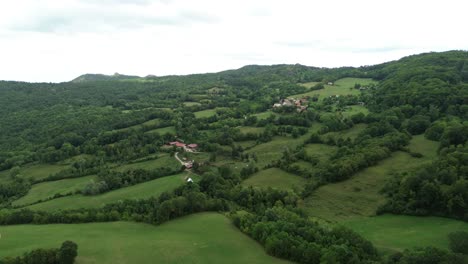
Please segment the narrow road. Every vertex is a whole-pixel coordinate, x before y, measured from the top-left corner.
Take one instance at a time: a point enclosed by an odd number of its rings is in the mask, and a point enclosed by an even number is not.
[[[182,165],[186,166],[185,165],[185,161],[184,163],[178,156],[178,152],[176,152],[174,156],[181,164]]]

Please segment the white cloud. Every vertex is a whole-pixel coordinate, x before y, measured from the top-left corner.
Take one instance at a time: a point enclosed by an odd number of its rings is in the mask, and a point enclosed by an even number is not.
[[[363,0],[351,1],[327,0],[311,1],[301,0],[283,1],[251,0],[225,1],[203,0],[198,1],[168,0],[106,0],[102,1],[80,0],[11,0],[2,2],[0,13],[0,79],[34,81],[67,81],[81,74],[90,72],[111,74],[115,72],[128,74],[147,75],[183,74],[216,71],[239,67],[248,64],[298,63],[316,66],[354,66],[374,64],[421,52],[457,49],[468,49],[468,36],[465,32],[465,11],[468,7],[465,0],[427,1],[377,1]]]

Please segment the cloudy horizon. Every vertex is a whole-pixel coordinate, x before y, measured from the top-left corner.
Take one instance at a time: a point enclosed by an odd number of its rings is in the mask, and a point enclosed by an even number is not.
[[[0,80],[10,80],[36,82],[59,82],[68,81],[85,73],[120,74],[144,76],[149,75],[165,75],[213,72],[239,68],[246,65],[296,64],[320,67],[360,66],[377,64],[424,52],[468,49],[468,36],[465,32],[465,12],[468,8],[468,2],[461,0],[431,1],[374,1],[366,0],[350,1],[330,0],[310,1],[300,0],[290,1],[244,0],[234,1],[130,0],[19,0],[2,2],[0,13]]]

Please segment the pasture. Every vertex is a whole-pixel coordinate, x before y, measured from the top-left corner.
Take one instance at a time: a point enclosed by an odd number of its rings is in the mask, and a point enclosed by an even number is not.
[[[291,97],[302,97],[309,96],[311,97],[318,96],[319,100],[323,100],[325,98],[336,95],[342,96],[349,95],[359,95],[360,93],[359,89],[354,89],[354,86],[357,82],[363,86],[378,83],[370,78],[343,78],[338,80],[332,85],[325,85],[325,89],[311,91],[304,93],[295,95],[291,95]]]
[[[0,257],[15,256],[39,247],[46,248],[57,248],[64,240],[72,240],[78,244],[78,253],[76,264],[107,263],[251,263],[257,264],[268,263],[289,263],[267,255],[262,247],[253,240],[236,229],[226,217],[217,213],[201,213],[173,220],[159,226],[155,226],[142,223],[124,222],[78,224],[28,225],[4,226],[0,227],[2,237],[0,241],[1,250]]]
[[[392,172],[403,170],[408,171],[422,164],[425,160],[414,158],[404,152],[394,152],[391,157],[384,160],[376,165],[365,169],[357,173],[351,178],[345,181],[325,185],[319,188],[310,196],[304,200],[303,208],[307,211],[309,215],[331,221],[341,221],[364,216],[370,216],[374,215],[378,207],[385,203],[385,197],[380,192],[387,180],[392,177]]]
[[[93,196],[75,195],[63,197],[40,203],[29,206],[27,208],[34,210],[52,211],[69,209],[90,208],[98,208],[103,206],[107,203],[113,203],[120,200],[131,199],[142,199],[157,196],[166,191],[170,191],[185,183],[186,172],[181,174],[173,175],[164,177],[150,181],[112,191],[102,194]]]
[[[268,187],[287,190],[291,189],[300,188],[305,184],[306,180],[303,178],[294,174],[289,173],[278,168],[271,168],[264,170],[260,171],[252,175],[241,183],[245,186],[260,187]]]
[[[34,185],[32,187],[26,195],[17,200],[12,203],[12,205],[17,206],[25,205],[30,204],[37,201],[46,199],[55,195],[56,194],[65,194],[79,190],[83,188],[88,183],[92,180],[96,180],[98,176],[89,176],[77,178],[59,180],[57,181],[45,182]]]
[[[64,169],[68,168],[68,165],[60,164],[28,164],[20,168],[19,177],[25,179],[32,179],[37,180],[45,178],[51,175],[59,172]],[[9,181],[10,170],[0,172],[0,182],[4,182]]]
[[[169,126],[167,127],[159,128],[151,130],[150,130],[144,133],[157,133],[161,135],[168,134],[166,133],[172,134],[176,134],[176,131],[174,126]]]
[[[164,155],[154,160],[143,161],[134,163],[132,163],[123,165],[116,168],[117,171],[133,170],[138,169],[151,170],[158,169],[164,167],[168,167],[172,169],[177,169],[181,167],[181,164],[173,157],[168,155]]]
[[[461,221],[446,218],[434,217],[424,217],[397,215],[387,214],[373,217],[361,218],[341,223],[345,226],[347,226],[371,241],[377,248],[384,252],[402,251],[407,248],[431,246],[448,249],[448,240],[447,235],[452,232],[459,231],[468,231],[468,223]]]
[[[282,154],[285,149],[288,148],[292,150],[294,149],[304,141],[304,136],[296,139],[289,137],[285,137],[275,136],[272,141],[265,143],[257,145],[246,152],[250,154],[254,153],[257,155],[258,159],[257,165],[260,169],[265,167],[265,166],[273,161],[277,160],[282,157]]]
[[[239,127],[240,132],[244,134],[245,134],[249,133],[260,134],[264,131],[264,127],[256,127],[246,126],[242,126],[244,127]]]
[[[209,109],[205,110],[196,112],[194,112],[195,117],[198,118],[205,118],[210,117],[216,115],[216,110],[214,109]]]

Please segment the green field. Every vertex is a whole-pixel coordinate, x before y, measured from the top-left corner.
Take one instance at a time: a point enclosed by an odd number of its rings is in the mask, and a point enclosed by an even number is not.
[[[347,139],[348,137],[352,139],[355,139],[367,126],[367,124],[357,124],[355,125],[349,129],[337,132],[330,132],[323,135],[322,138],[325,139],[330,136],[336,139],[340,138]]]
[[[168,155],[163,156],[153,160],[144,161],[140,162],[127,164],[120,166],[115,169],[118,171],[123,171],[133,169],[139,169],[152,170],[164,167],[169,167],[173,169],[177,169],[181,167],[181,165],[175,158]]]
[[[254,127],[248,126],[244,126],[239,128],[240,132],[244,134],[251,133],[260,134],[264,131],[264,127]]]
[[[20,255],[24,252],[40,247],[45,248],[57,248],[64,240],[72,240],[78,244],[78,253],[77,264],[98,263],[235,263],[289,263],[267,255],[261,246],[235,228],[225,216],[215,213],[201,213],[177,219],[159,226],[130,222],[92,223],[88,224],[23,225],[11,226],[4,226],[0,228],[2,236],[0,242],[1,248],[0,257]]]
[[[137,130],[141,129],[144,126],[153,126],[157,125],[161,123],[160,119],[151,119],[153,120],[149,120],[140,124],[135,125],[128,127],[115,130],[116,131],[123,131],[132,129]]]
[[[44,202],[29,206],[27,208],[34,210],[42,210],[49,211],[69,209],[88,208],[96,208],[104,206],[107,203],[111,203],[127,199],[142,199],[157,196],[166,191],[170,191],[185,183],[186,173],[168,176],[147,182],[124,188],[119,189],[99,195],[91,196],[76,195],[59,198]]]
[[[362,218],[342,223],[346,226],[352,229],[371,241],[375,246],[385,252],[400,251],[406,248],[432,246],[448,249],[448,242],[447,235],[452,232],[463,230],[468,232],[468,223],[447,218],[406,216],[398,215],[381,215],[381,216]]]
[[[348,95],[359,95],[360,93],[359,89],[354,89],[354,85],[359,82],[363,86],[370,84],[377,83],[371,79],[367,78],[344,78],[339,80],[338,80],[332,85],[325,85],[325,88],[320,90],[311,91],[302,94],[292,95],[292,97],[300,97],[309,96],[314,97],[312,96],[318,95],[320,100],[333,95],[337,95],[341,96]]]
[[[55,181],[40,183],[32,186],[31,190],[29,191],[27,195],[11,203],[16,206],[26,205],[28,204],[54,196],[56,194],[64,194],[82,189],[84,186],[92,180],[96,180],[98,176],[87,176],[85,177],[76,178],[70,179],[66,179]]]
[[[175,134],[176,132],[175,127],[173,126],[168,126],[170,127],[165,127],[152,130],[147,131],[146,133],[160,133],[158,134],[163,135],[167,133],[171,134]]]
[[[199,112],[194,112],[196,118],[203,118],[210,117],[216,115],[216,110],[214,109],[207,109],[209,110],[197,111]]]
[[[293,150],[304,141],[304,136],[296,139],[289,137],[285,137],[275,136],[272,141],[266,143],[260,144],[248,150],[247,153],[251,154],[254,153],[257,155],[258,158],[257,167],[262,168],[273,161],[277,160],[282,157],[283,151],[287,148]]]
[[[320,82],[308,82],[306,83],[297,83],[300,85],[305,87],[309,89],[319,83]]]
[[[243,181],[242,185],[246,186],[261,187],[270,187],[278,189],[284,189],[289,190],[287,189],[301,188],[305,184],[306,180],[303,178],[293,174],[287,172],[277,168],[271,168],[264,170],[260,171],[254,174],[244,181]]]
[[[198,102],[183,102],[183,105],[189,107],[194,106],[198,106],[202,105]]]
[[[437,150],[439,146],[439,142],[435,141],[432,141],[425,138],[424,135],[416,135],[418,136],[413,136],[408,147],[410,151],[419,153],[423,155],[423,160],[429,160],[434,159],[437,155],[436,149]]]
[[[277,114],[271,111],[264,111],[266,112],[263,112],[259,113],[253,115],[256,116],[258,120],[263,120],[268,118],[272,115],[277,116]]]
[[[370,112],[369,111],[365,106],[358,105],[355,105],[351,106],[347,106],[343,112],[342,110],[342,113],[343,117],[347,117],[347,118],[359,113],[364,113],[362,114],[366,115]]]
[[[391,172],[400,171],[407,171],[423,164],[427,160],[414,158],[404,152],[394,152],[391,157],[384,160],[376,165],[365,169],[357,173],[351,178],[343,182],[328,184],[319,188],[309,197],[304,200],[303,208],[312,216],[317,217],[331,221],[340,221],[358,217],[375,215],[376,209],[385,202],[385,197],[379,192],[383,187],[388,179],[392,177]]]
[[[305,149],[307,155],[313,156],[318,158],[321,162],[328,160],[331,155],[332,155],[337,151],[338,147],[324,144],[307,144],[304,149]]]
[[[33,165],[26,165],[20,168],[19,178],[28,179],[32,179],[37,180],[45,178],[52,174],[58,173],[62,170],[66,169],[70,165],[56,164],[37,164]],[[9,181],[9,177],[10,173],[9,170],[0,172],[0,182]]]

